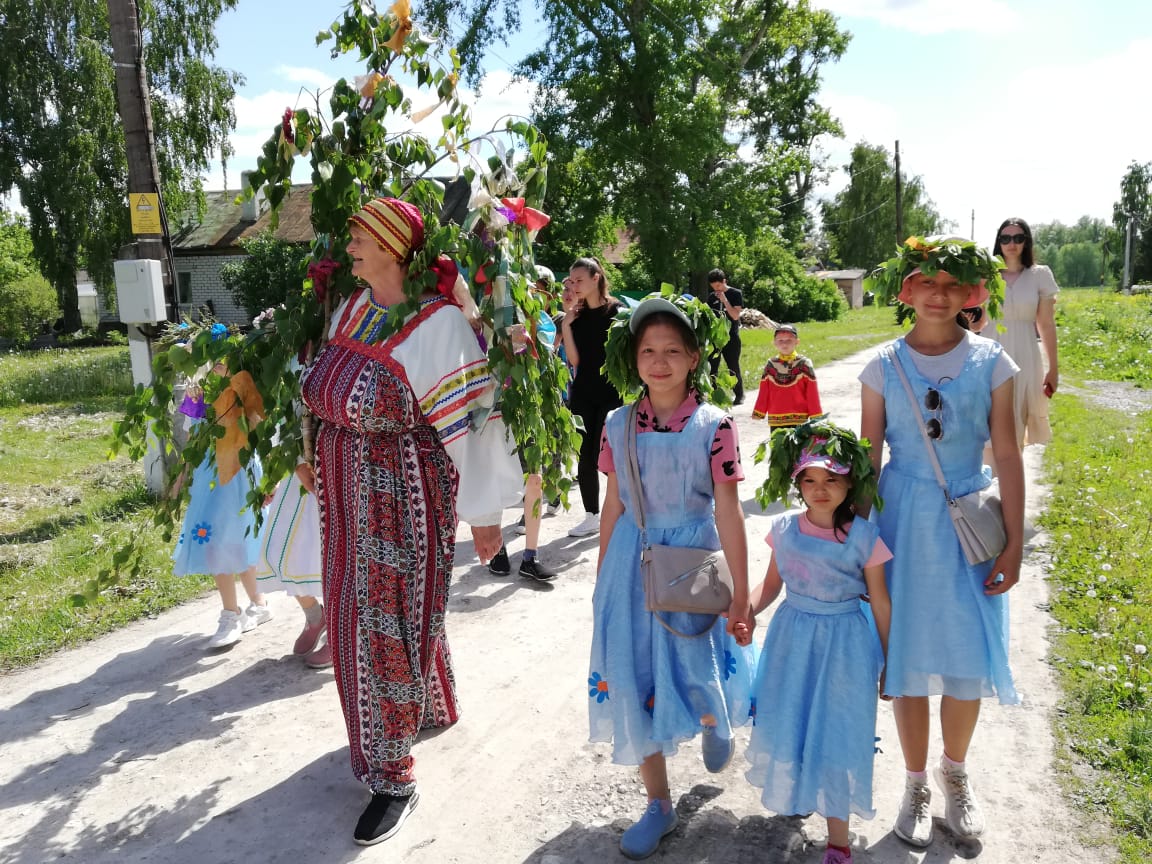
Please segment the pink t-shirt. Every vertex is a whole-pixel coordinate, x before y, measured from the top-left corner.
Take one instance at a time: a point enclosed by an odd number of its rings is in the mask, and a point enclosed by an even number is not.
[[[740,460],[738,433],[732,415],[726,415],[718,425],[711,449],[711,471],[714,483],[736,482],[745,479]],[[679,432],[683,430],[702,401],[696,391],[692,391],[666,424],[652,424],[651,419],[654,414],[649,398],[645,395],[640,401],[637,416],[637,434]],[[616,472],[613,452],[607,438],[606,429],[601,438],[598,470],[604,473]]]
[[[838,535],[834,528],[822,528],[812,523],[804,511],[799,517],[798,526],[801,534],[839,543],[844,543],[844,536],[842,532]],[[869,559],[864,563],[865,568],[880,565],[892,559],[893,555],[884,542],[878,537]],[[771,533],[765,538],[768,545],[773,546]]]

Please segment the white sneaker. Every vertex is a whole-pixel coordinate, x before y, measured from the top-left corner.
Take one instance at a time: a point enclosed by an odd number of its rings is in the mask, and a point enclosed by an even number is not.
[[[966,772],[953,769],[949,770],[942,763],[933,770],[934,779],[946,798],[945,821],[954,834],[962,838],[976,838],[982,835],[985,829],[985,819]]]
[[[244,613],[248,623],[244,628],[244,632],[248,632],[256,627],[265,623],[272,619],[273,613],[271,609],[266,605],[260,605],[252,603],[247,608]]]
[[[547,504],[546,511],[546,516],[556,516],[562,509],[562,505],[559,501],[555,504],[551,503]]]
[[[897,836],[912,845],[923,848],[931,844],[932,836],[932,823],[930,810],[931,792],[926,784],[906,779],[906,784],[898,815],[893,828]]]
[[[215,634],[209,639],[207,646],[212,649],[227,647],[235,644],[241,640],[243,632],[255,626],[254,624],[246,627],[246,616],[244,612],[237,612],[230,610],[223,610],[220,614],[218,628]]]
[[[569,536],[579,538],[592,536],[599,533],[600,527],[600,518],[598,514],[587,513],[584,519],[576,526],[572,528],[568,531]]]

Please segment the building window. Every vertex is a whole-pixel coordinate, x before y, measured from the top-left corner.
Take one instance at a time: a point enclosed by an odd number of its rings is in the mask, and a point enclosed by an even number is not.
[[[182,271],[177,273],[178,283],[178,303],[181,305],[189,305],[192,301],[191,278],[192,274],[188,271]]]

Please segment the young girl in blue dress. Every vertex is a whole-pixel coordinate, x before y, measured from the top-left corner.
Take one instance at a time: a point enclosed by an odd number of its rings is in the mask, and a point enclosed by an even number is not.
[[[868,449],[854,434],[823,420],[811,420],[793,430],[778,430],[773,436],[769,496],[786,500],[790,481],[796,485],[806,509],[787,512],[773,521],[767,541],[774,551],[764,581],[750,592],[753,612],[758,614],[774,602],[785,585],[789,590],[771,622],[762,648],[754,692],[758,711],[747,754],[749,782],[762,789],[763,806],[781,815],[818,813],[827,819],[828,839],[823,864],[848,864],[851,860],[848,816],[873,819],[872,782],[878,690],[888,632],[890,608],[883,563],[892,557],[874,525],[854,513],[857,500],[875,495],[876,485]],[[862,596],[868,596],[876,629],[862,608]]]
[[[645,814],[621,836],[621,851],[633,860],[650,856],[679,822],[670,793],[665,759],[702,732],[705,767],[721,772],[732,758],[734,728],[749,720],[753,658],[750,648],[738,647],[732,627],[744,624],[744,646],[750,641],[746,535],[737,482],[743,478],[734,423],[724,411],[702,401],[691,384],[700,372],[701,349],[689,318],[677,304],[662,298],[647,298],[633,311],[628,325],[636,372],[646,388],[638,407],[636,441],[648,536],[651,543],[724,550],[735,584],[726,627],[723,617],[682,613],[660,613],[671,627],[698,638],[676,635],[647,610],[640,566],[641,538],[633,515],[635,494],[626,465],[628,406],[616,410],[607,418],[598,466],[608,477],[602,521],[598,576],[593,602],[594,626],[589,680],[590,741],[611,742],[614,763],[639,766],[649,801]],[[692,300],[690,314],[712,315]]]
[[[273,616],[258,586],[258,566],[261,560],[261,539],[255,529],[255,518],[246,500],[252,485],[247,470],[240,470],[226,482],[220,482],[216,464],[210,451],[193,472],[190,496],[178,542],[172,554],[175,575],[213,574],[222,605],[217,630],[206,646],[213,649],[229,647],[241,640],[243,634],[268,621]],[[205,415],[204,397],[198,387],[193,387],[179,409],[192,423],[202,422]],[[237,601],[236,578],[240,578],[250,605],[242,609]],[[216,374],[227,375],[226,369],[218,364]],[[183,474],[171,494],[178,494]],[[257,462],[253,467],[258,478],[261,469]]]
[[[886,572],[892,607],[885,694],[894,698],[894,711],[907,773],[905,790],[893,831],[918,848],[931,844],[931,793],[927,784],[930,718],[929,696],[939,695],[943,753],[933,775],[945,799],[946,824],[958,838],[976,838],[984,831],[985,820],[968,777],[966,759],[983,698],[996,696],[1001,704],[1019,703],[1008,662],[1008,591],[1018,582],[1023,550],[1024,477],[1015,431],[1013,378],[1018,368],[996,342],[968,332],[957,322],[957,312],[990,301],[989,313],[1003,294],[997,260],[973,242],[955,238],[910,238],[873,277],[881,295],[898,300],[916,313],[912,330],[871,360],[862,373],[862,435],[872,441],[874,466],[881,467],[883,441],[889,445],[890,458],[880,477],[880,493],[886,505],[877,520],[881,535],[894,554]],[[953,498],[987,487],[991,481],[981,459],[984,445],[990,438],[1000,484],[1007,545],[994,561],[968,565],[948,512],[918,421],[922,420]],[[909,380],[916,400],[913,407],[896,369],[897,362]]]

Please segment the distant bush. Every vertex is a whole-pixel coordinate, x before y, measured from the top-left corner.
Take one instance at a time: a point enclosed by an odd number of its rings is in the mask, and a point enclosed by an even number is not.
[[[291,308],[301,296],[305,274],[305,262],[309,253],[307,248],[275,239],[269,231],[240,243],[246,254],[243,259],[225,264],[221,269],[221,279],[232,294],[236,303],[244,308],[248,315],[253,318],[268,308],[285,304]]]
[[[775,321],[791,322],[836,320],[848,308],[841,292],[833,282],[814,278],[808,274],[792,250],[787,247],[772,232],[766,232],[732,261],[728,263],[729,283],[744,288],[744,305],[762,312]]]
[[[33,273],[0,285],[0,338],[9,339],[19,346],[25,345],[50,326],[60,315],[56,294],[50,283],[38,273]]]
[[[847,307],[843,295],[835,283],[830,280],[821,280],[802,273],[789,280],[785,279],[779,280],[763,277],[756,280],[750,288],[744,291],[745,306],[757,309],[776,322],[835,321]]]

